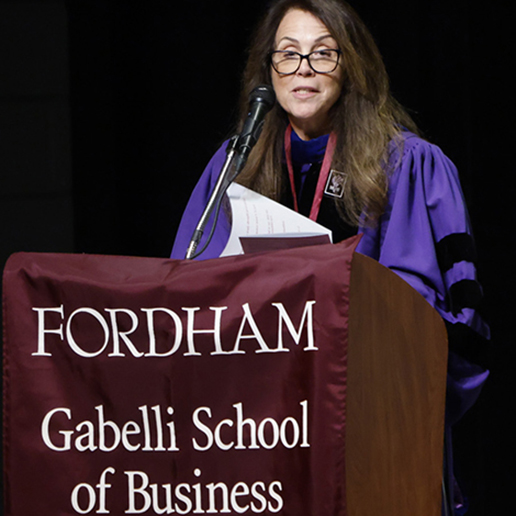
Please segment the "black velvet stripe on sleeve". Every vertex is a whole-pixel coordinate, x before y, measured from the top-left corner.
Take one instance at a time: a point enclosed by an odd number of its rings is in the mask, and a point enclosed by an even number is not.
[[[462,261],[475,262],[477,258],[475,244],[472,236],[466,233],[453,233],[440,240],[436,245],[437,257],[440,269],[443,273],[450,269],[455,263]]]
[[[489,369],[490,342],[465,324],[459,323],[451,323],[445,320],[449,343],[449,349],[468,361]]]
[[[453,313],[456,314],[464,308],[477,308],[483,296],[482,290],[478,282],[474,280],[465,280],[467,279],[454,283],[449,289],[449,295],[451,299],[451,308]]]

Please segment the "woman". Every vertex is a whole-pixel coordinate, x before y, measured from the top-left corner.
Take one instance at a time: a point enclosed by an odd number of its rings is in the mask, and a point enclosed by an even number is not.
[[[474,309],[483,294],[476,280],[474,245],[456,169],[438,148],[418,137],[416,125],[390,95],[387,75],[381,57],[369,32],[350,6],[340,0],[279,0],[272,5],[259,26],[253,41],[244,77],[241,106],[240,127],[247,116],[247,100],[251,91],[260,84],[272,84],[278,101],[267,117],[259,140],[238,180],[241,184],[295,209],[332,230],[335,243],[358,232],[363,234],[357,250],[390,268],[421,293],[445,320],[451,337],[451,346],[455,341],[461,349],[450,352],[447,412],[447,428],[459,418],[476,400],[488,372],[461,357],[475,353],[474,343],[488,337],[488,330]],[[213,157],[194,192],[181,222],[172,254],[172,258],[183,258],[190,238],[220,171],[225,155],[225,144]],[[214,238],[202,258],[219,256],[227,240],[230,226],[224,217],[216,227]],[[333,181],[339,187],[332,190],[325,186]]]

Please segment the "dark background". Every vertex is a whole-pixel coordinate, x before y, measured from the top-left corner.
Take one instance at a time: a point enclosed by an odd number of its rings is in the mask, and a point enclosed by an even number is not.
[[[164,257],[169,255],[176,229],[189,194],[211,155],[231,132],[247,44],[252,28],[267,2],[255,0],[201,0],[181,3],[174,0],[138,0],[1,1],[0,9],[0,264],[15,251],[76,252]],[[479,252],[479,275],[485,291],[484,316],[492,326],[491,377],[478,404],[456,428],[455,445],[463,481],[472,501],[471,516],[501,514],[512,497],[516,475],[513,363],[516,358],[513,329],[516,255],[513,151],[514,81],[510,79],[515,64],[513,28],[515,18],[493,4],[459,0],[356,0],[353,4],[371,30],[384,57],[396,97],[411,111],[427,138],[441,146],[458,167],[476,235]]]

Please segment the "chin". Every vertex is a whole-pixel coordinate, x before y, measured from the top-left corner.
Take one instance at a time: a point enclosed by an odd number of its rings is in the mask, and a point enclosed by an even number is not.
[[[300,137],[303,135],[299,134],[300,130],[306,133],[311,134],[315,134],[318,136],[328,133],[330,130],[330,122],[325,117],[313,116],[299,116],[293,115],[289,117],[293,127],[298,129],[296,131]]]
[[[299,125],[308,126],[319,125],[319,121],[325,117],[319,116],[315,113],[297,112],[299,113],[293,113],[288,117]]]

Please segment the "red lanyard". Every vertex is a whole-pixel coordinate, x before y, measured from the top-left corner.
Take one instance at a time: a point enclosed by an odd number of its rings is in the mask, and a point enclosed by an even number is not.
[[[315,192],[314,198],[309,217],[311,220],[316,221],[318,216],[325,186],[329,175],[333,155],[336,145],[336,134],[331,131],[328,141]],[[295,185],[291,151],[291,138],[292,128],[290,123],[286,129],[284,142],[286,159],[294,205],[294,211],[299,212],[297,196]]]

